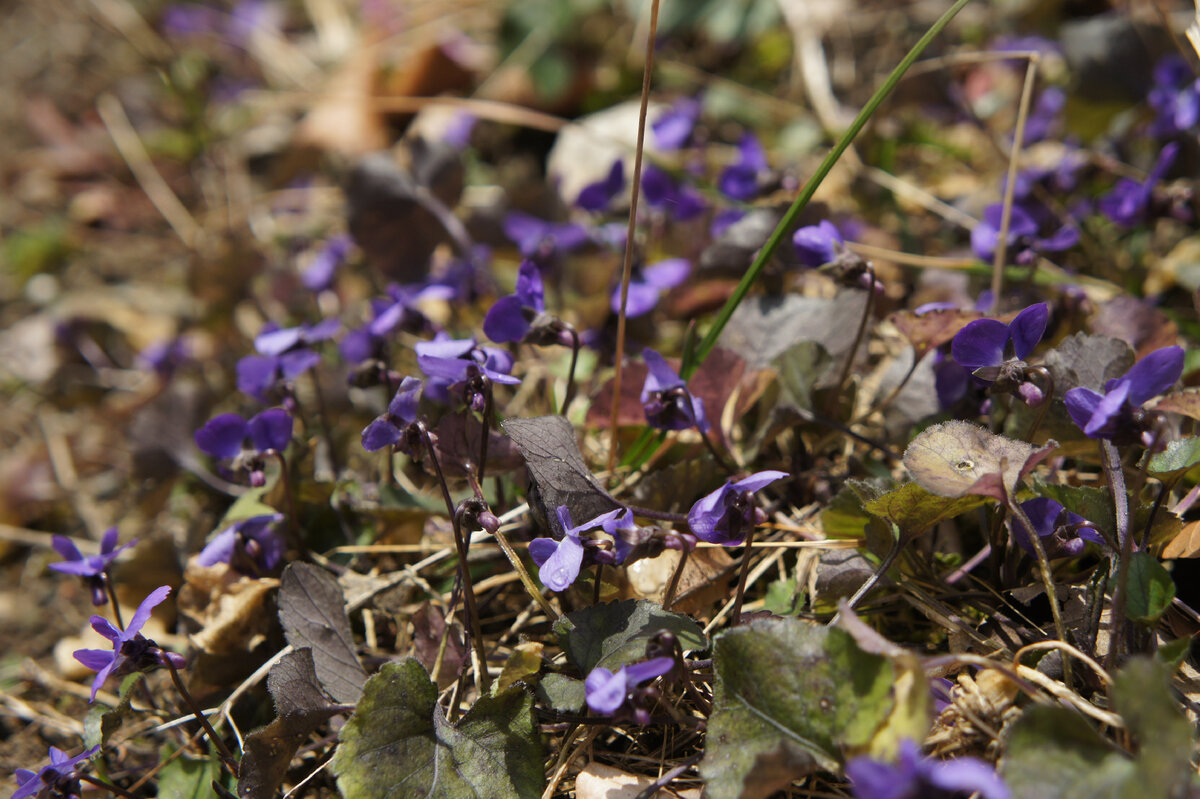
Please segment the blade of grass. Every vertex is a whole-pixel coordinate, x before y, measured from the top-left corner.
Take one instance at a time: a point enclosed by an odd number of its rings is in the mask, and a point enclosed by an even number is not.
[[[809,202],[817,189],[856,136],[924,50],[970,0],[958,0],[933,24],[893,70],[881,86],[868,101],[805,185],[739,283],[696,349],[694,361],[684,363],[680,374],[685,380],[692,375],[714,347],[723,329],[785,237],[786,233]]]

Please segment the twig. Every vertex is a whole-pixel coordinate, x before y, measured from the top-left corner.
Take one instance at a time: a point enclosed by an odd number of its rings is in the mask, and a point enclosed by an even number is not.
[[[999,312],[1003,282],[1003,275],[1008,249],[1007,239],[1011,221],[1018,163],[1022,147],[1026,121],[1040,57],[1036,52],[1030,54],[1020,101],[1015,133],[1010,156],[1005,189],[1002,205],[1001,225],[993,255],[993,269],[991,289],[993,293],[991,311],[993,315]]]

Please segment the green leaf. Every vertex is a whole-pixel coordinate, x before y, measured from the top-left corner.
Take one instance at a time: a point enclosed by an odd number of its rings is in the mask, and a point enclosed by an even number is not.
[[[200,759],[196,759],[185,754],[169,761],[159,772],[157,786],[159,799],[205,799],[213,795],[212,782],[221,775],[220,762],[215,756]],[[164,746],[161,757],[164,762],[168,761],[176,748],[169,744]]]
[[[699,768],[707,783],[707,795],[715,799],[766,796],[796,779],[819,770],[840,772],[844,749],[862,750],[888,721],[896,703],[892,693],[894,671],[888,658],[864,652],[847,632],[792,619],[760,619],[724,632],[714,640],[714,711],[709,720],[707,750]]]
[[[1156,477],[1163,478],[1169,480],[1178,478],[1200,462],[1200,437],[1188,437],[1169,442],[1165,450],[1156,454],[1148,460],[1146,468],[1148,472]]]
[[[1129,568],[1126,613],[1129,618],[1148,626],[1154,625],[1167,609],[1175,595],[1175,586],[1169,573],[1150,552],[1141,551],[1134,553]]]
[[[1029,708],[1012,725],[1007,737],[1006,755],[1001,764],[1002,775],[1011,792],[1012,799],[1115,799],[1143,795],[1136,792],[1137,777],[1135,764],[1094,731],[1089,723],[1077,713],[1060,707],[1033,706]]]
[[[119,701],[116,707],[111,709],[103,705],[95,704],[90,707],[84,720],[84,743],[86,748],[107,744],[112,735],[119,729],[123,721],[133,715],[131,708],[132,690],[145,677],[140,673],[128,674],[122,681],[118,693]]]
[[[897,525],[907,539],[926,531],[943,521],[957,516],[985,504],[988,498],[977,495],[969,495],[958,497],[948,497],[936,495],[917,483],[911,482],[868,502],[864,506],[867,511]]]
[[[387,664],[368,681],[356,711],[340,733],[341,742],[331,765],[345,799],[405,799],[412,796],[433,799],[486,799],[540,795],[543,785],[543,752],[532,718],[532,698],[525,692],[512,691],[498,697],[482,697],[456,725],[449,724],[437,702],[437,690],[420,663],[411,657]]]
[[[1169,686],[1170,671],[1168,665],[1149,657],[1137,657],[1131,659],[1115,677],[1112,690],[1114,708],[1122,717],[1138,742],[1137,765],[1140,775],[1139,786],[1143,796],[1173,796],[1184,795],[1180,788],[1186,784],[1191,774],[1190,761],[1192,746],[1191,725],[1172,696]]]
[[[688,616],[663,610],[658,604],[645,600],[629,600],[590,606],[572,613],[555,623],[554,630],[560,645],[572,662],[586,675],[599,665],[614,671],[622,666],[645,659],[646,643],[661,630],[668,630],[675,635],[684,650],[699,650],[707,648],[708,643],[702,629]]]
[[[1155,656],[1169,667],[1173,673],[1181,666],[1190,651],[1192,639],[1191,635],[1167,642],[1158,647]]]
[[[796,578],[789,578],[774,581],[768,586],[764,602],[764,608],[774,614],[781,616],[791,616],[798,613],[803,603],[803,591],[798,589]]]
[[[229,508],[215,530],[222,530],[235,522],[257,516],[273,514],[277,512],[276,508],[266,504],[263,499],[273,487],[274,480],[269,480],[267,485],[256,488],[252,488],[238,498]]]
[[[778,373],[781,390],[781,401],[792,404],[799,408],[811,410],[813,408],[812,395],[818,381],[829,369],[832,359],[826,349],[816,341],[798,341],[772,361],[772,365]]]
[[[574,713],[580,711],[586,700],[586,690],[584,681],[556,673],[544,675],[536,690],[537,695],[542,704],[556,711],[564,713]]]

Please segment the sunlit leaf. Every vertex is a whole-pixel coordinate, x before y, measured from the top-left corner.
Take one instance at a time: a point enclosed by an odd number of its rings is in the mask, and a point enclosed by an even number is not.
[[[708,647],[707,639],[698,624],[687,616],[663,610],[658,604],[645,600],[626,600],[590,606],[569,614],[555,624],[554,629],[560,645],[574,664],[586,675],[598,665],[614,671],[622,666],[644,659],[646,643],[658,632],[666,630],[674,634],[684,650],[699,650]]]
[[[1052,441],[1040,449],[1026,443],[995,434],[978,425],[956,420],[939,424],[926,429],[912,440],[904,454],[904,464],[914,479],[929,492],[946,497],[961,497],[971,493],[1002,500],[1013,492],[1017,483],[1058,445]]]
[[[1151,627],[1166,611],[1175,595],[1175,585],[1169,573],[1150,552],[1141,551],[1134,553],[1129,566],[1126,614],[1131,619]]]
[[[972,494],[956,497],[942,496],[931,492],[915,481],[903,485],[865,504],[865,509],[871,513],[896,524],[906,537],[916,536],[947,519],[954,518],[987,502],[987,497]]]
[[[1164,559],[1192,558],[1200,557],[1200,520],[1184,524],[1182,531],[1168,542],[1162,553]]]
[[[1200,461],[1200,437],[1193,436],[1180,439],[1169,442],[1165,450],[1155,454],[1148,461],[1146,467],[1148,472],[1157,477],[1169,480],[1177,478],[1185,473]]]

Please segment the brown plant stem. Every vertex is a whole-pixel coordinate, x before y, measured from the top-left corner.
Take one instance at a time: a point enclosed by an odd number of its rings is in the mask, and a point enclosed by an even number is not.
[[[752,524],[743,543],[744,550],[738,584],[735,596],[735,600],[731,615],[733,627],[741,623],[741,610],[751,557],[753,553],[752,543],[756,526]]]
[[[566,416],[575,391],[575,374],[581,345],[578,331],[572,326],[568,326],[567,331],[571,337],[572,341],[572,354],[569,368],[567,384],[560,411],[562,415]]]
[[[1102,463],[1113,499],[1118,549],[1116,564],[1116,585],[1113,592],[1110,630],[1111,634],[1110,646],[1104,664],[1107,669],[1111,669],[1124,649],[1126,620],[1126,607],[1128,588],[1129,565],[1132,558],[1133,544],[1129,528],[1130,518],[1123,469],[1119,454],[1110,440],[1100,439],[1100,448]]]
[[[1044,589],[1046,592],[1057,636],[1060,641],[1070,644],[1056,592],[1049,560],[1039,535],[1022,507],[1013,500],[1006,486],[1003,488],[1005,504],[1018,522],[1024,526],[1035,552]],[[1070,659],[1062,657],[1063,681],[1068,687],[1072,685],[1072,673]],[[1002,458],[1002,472],[1004,462]]]
[[[836,389],[830,393],[827,408],[827,412],[832,416],[836,416],[837,404],[851,373],[856,354],[862,342],[866,328],[874,307],[876,275],[873,267],[868,261],[864,266],[870,281],[867,296],[854,340],[848,352],[836,385]]]
[[[161,661],[167,668],[177,690],[204,730],[206,735],[216,748],[223,763],[236,779],[239,775],[239,766],[237,760],[221,738],[216,733],[206,717],[200,709],[183,683],[176,668],[169,658],[164,656]]]

